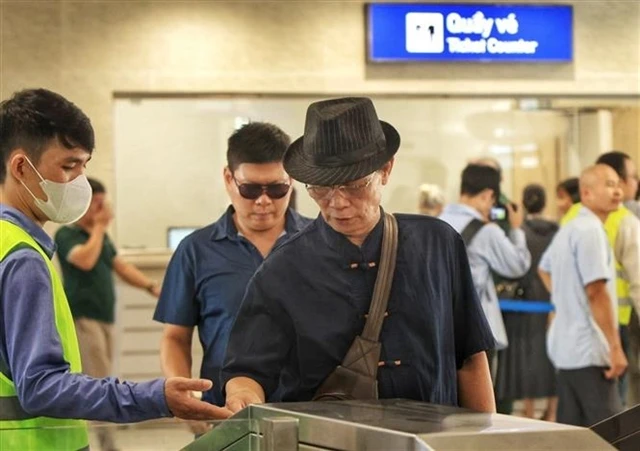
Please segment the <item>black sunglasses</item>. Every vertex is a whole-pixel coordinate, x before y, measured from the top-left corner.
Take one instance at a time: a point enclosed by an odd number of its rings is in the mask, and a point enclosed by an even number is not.
[[[258,199],[261,195],[265,194],[272,199],[280,199],[286,196],[290,189],[290,184],[284,183],[276,183],[264,185],[253,183],[238,183],[234,176],[233,179],[237,186],[240,194],[243,198],[253,200]]]

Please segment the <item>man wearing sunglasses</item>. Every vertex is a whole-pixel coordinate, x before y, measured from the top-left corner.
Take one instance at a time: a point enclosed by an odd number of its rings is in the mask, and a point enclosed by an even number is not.
[[[249,280],[271,250],[307,224],[308,220],[288,208],[292,180],[283,168],[282,159],[291,139],[280,128],[268,123],[252,122],[235,131],[228,140],[227,164],[223,172],[224,183],[232,204],[216,222],[197,231],[184,239],[177,248],[169,264],[156,310],[154,319],[165,324],[161,348],[162,368],[166,375],[190,375],[192,364],[192,339],[194,328],[198,328],[199,339],[203,349],[203,358],[200,373],[214,382],[213,389],[204,394],[203,399],[217,405],[224,405],[219,376],[228,336]],[[205,432],[206,428],[204,424],[192,424],[192,429],[196,434]]]
[[[235,413],[249,404],[270,401],[310,401],[323,382],[343,360],[355,337],[362,333],[371,302],[380,259],[384,226],[384,213],[380,207],[382,187],[387,184],[393,167],[394,156],[400,145],[400,136],[393,126],[379,120],[371,100],[366,98],[343,98],[314,103],[308,108],[304,135],[289,146],[283,162],[286,171],[297,180],[306,184],[307,191],[319,206],[321,214],[312,224],[277,249],[256,273],[249,285],[229,339],[222,375],[228,408]],[[494,347],[494,340],[476,295],[463,240],[453,229],[440,220],[420,215],[397,214],[398,232],[398,252],[390,296],[380,338],[382,348],[377,375],[379,398],[403,398],[448,405],[459,405],[480,411],[495,411],[491,380],[485,351]]]

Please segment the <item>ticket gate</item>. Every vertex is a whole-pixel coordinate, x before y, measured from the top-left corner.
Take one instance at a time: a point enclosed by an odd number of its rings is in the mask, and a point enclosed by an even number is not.
[[[185,448],[188,451],[234,451],[257,450],[263,451],[384,450],[438,451],[443,450],[471,451],[480,450],[613,450],[629,436],[630,423],[638,417],[618,417],[618,422],[606,421],[591,429],[498,414],[483,414],[464,409],[430,404],[415,401],[393,399],[369,401],[340,401],[252,405],[220,424],[211,431]],[[640,429],[640,423],[636,422],[635,430]]]
[[[636,451],[640,450],[640,404],[610,418],[598,423],[590,428],[592,430],[603,438],[617,449],[623,451]]]

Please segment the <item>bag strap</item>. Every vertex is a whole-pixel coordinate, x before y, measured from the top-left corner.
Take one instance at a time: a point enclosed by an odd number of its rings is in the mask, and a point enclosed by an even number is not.
[[[378,343],[391,289],[396,262],[398,243],[398,228],[396,219],[392,214],[385,213],[384,222],[384,228],[380,261],[369,312],[361,338]]]
[[[464,229],[461,233],[461,236],[466,246],[468,247],[475,236],[485,224],[484,222],[474,217],[470,222]]]

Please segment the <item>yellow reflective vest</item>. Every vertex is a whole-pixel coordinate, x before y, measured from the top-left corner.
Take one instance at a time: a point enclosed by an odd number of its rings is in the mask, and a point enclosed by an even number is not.
[[[16,394],[15,386],[7,370],[0,369],[0,451],[45,450],[67,451],[86,450],[90,446],[85,422],[81,420],[63,419],[34,416],[23,409]],[[0,262],[15,250],[27,247],[32,248],[40,254],[47,266],[51,279],[55,322],[63,350],[64,359],[69,363],[71,372],[77,373],[81,372],[81,360],[73,320],[62,284],[49,258],[31,236],[21,228],[7,221],[0,220]]]
[[[619,324],[625,326],[629,325],[632,313],[632,305],[630,295],[630,286],[623,276],[623,267],[616,259],[616,270],[617,274],[616,289],[618,300],[618,310]],[[609,215],[604,225],[607,236],[612,249],[615,249],[615,245],[621,222],[627,216],[632,214],[626,207],[620,206],[617,210]],[[575,218],[582,207],[582,203],[575,203],[567,212],[561,220],[561,227]]]

